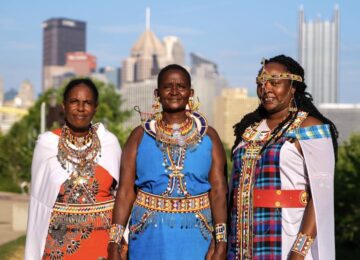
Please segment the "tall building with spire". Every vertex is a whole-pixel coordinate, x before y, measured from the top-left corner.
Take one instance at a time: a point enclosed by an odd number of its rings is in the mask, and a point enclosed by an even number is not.
[[[168,64],[173,63],[177,63],[183,66],[184,60],[184,50],[178,38],[174,36],[166,36],[162,42],[151,30],[150,27],[150,9],[146,8],[146,23],[145,30],[136,42],[131,49],[130,56],[123,61],[122,66],[122,85],[135,82],[140,82],[149,79],[155,78],[161,69]]]
[[[335,5],[332,21],[323,21],[318,17],[313,21],[305,19],[304,11],[303,7],[300,8],[299,17],[299,61],[305,70],[305,81],[308,87],[307,91],[312,94],[315,103],[338,103],[339,67],[339,23],[340,21],[339,8]]]
[[[138,106],[141,111],[146,112],[151,112],[154,98],[154,90],[157,86],[156,78],[160,70],[168,64],[176,63],[180,65],[184,65],[185,53],[183,46],[177,37],[173,36],[165,36],[162,42],[150,29],[150,9],[146,8],[146,23],[145,30],[136,42],[131,49],[130,56],[122,62],[121,77],[121,87],[120,92],[124,100],[121,109],[133,111],[134,106]],[[135,111],[125,123],[124,127],[129,128],[133,128],[140,124],[140,117]]]

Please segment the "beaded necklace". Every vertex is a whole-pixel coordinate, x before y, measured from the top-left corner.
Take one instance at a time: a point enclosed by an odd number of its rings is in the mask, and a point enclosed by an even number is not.
[[[165,173],[169,173],[169,181],[166,189],[162,194],[162,196],[171,196],[177,185],[177,194],[181,194],[186,197],[190,196],[187,190],[183,171],[186,151],[189,147],[195,149],[196,145],[201,141],[201,137],[197,129],[196,123],[195,123],[193,118],[188,118],[181,124],[175,124],[169,125],[160,119],[156,120],[155,128],[156,130],[156,140],[163,154],[163,165],[165,169]]]
[[[161,119],[156,120],[155,128],[156,130],[156,139],[158,142],[175,145],[182,146],[180,147],[186,146],[193,145],[199,142],[200,138],[201,138],[196,127],[196,124],[192,118],[188,118],[181,124],[167,124]]]
[[[90,126],[88,135],[84,137],[79,138],[72,135],[69,128],[65,125],[62,130],[59,140],[57,158],[63,168],[68,172],[72,171],[66,182],[64,183],[66,200],[69,203],[78,203],[78,199],[81,197],[83,203],[91,203],[95,202],[95,197],[97,193],[97,182],[92,180],[95,174],[95,166],[97,162],[97,156],[101,157],[101,145],[97,133],[98,124]]]
[[[72,167],[81,172],[83,168],[87,165],[95,166],[95,160],[97,156],[100,152],[101,147],[99,139],[96,132],[98,125],[94,125],[90,126],[88,136],[78,138],[78,137],[72,135],[68,126],[64,124],[59,141],[58,148],[58,153],[57,157],[62,167],[69,172],[71,167]]]

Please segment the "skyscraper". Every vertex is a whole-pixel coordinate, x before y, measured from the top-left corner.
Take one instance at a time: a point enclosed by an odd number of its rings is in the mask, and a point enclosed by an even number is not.
[[[45,90],[50,86],[46,86],[46,77],[48,74],[45,70],[53,69],[59,66],[64,66],[66,62],[66,53],[71,52],[75,52],[79,51],[84,52],[86,51],[86,23],[82,21],[64,18],[52,18],[43,22],[43,90]]]
[[[217,64],[195,53],[190,53],[191,63],[192,87],[196,93],[194,95],[199,98],[200,102],[200,112],[203,112],[206,116],[210,124],[213,125],[214,121],[214,99],[221,94],[221,90],[226,87],[227,87],[227,83],[225,79],[218,71]]]
[[[319,17],[312,21],[306,21],[303,8],[300,8],[299,19],[299,61],[305,70],[305,81],[308,87],[307,91],[311,93],[316,104],[323,103],[334,103],[338,102],[339,63],[339,8],[336,6],[333,13],[333,17],[331,21],[322,21]]]
[[[124,100],[121,109],[133,111],[135,106],[148,115],[152,112],[152,105],[154,98],[154,90],[157,86],[157,75],[162,68],[169,64],[176,63],[184,66],[185,56],[185,52],[181,43],[177,37],[173,36],[165,36],[162,42],[150,29],[150,11],[148,7],[146,10],[146,28],[131,49],[130,56],[122,62],[121,75],[121,87],[120,92]],[[134,112],[132,114],[124,124],[124,128],[133,128],[140,124],[140,117],[138,113]]]
[[[129,57],[124,60],[122,64],[122,86],[129,84],[127,83],[139,82],[150,79],[154,79],[163,67],[171,63],[176,63],[182,65],[184,64],[184,50],[178,38],[174,36],[170,36],[164,37],[164,41],[161,41],[150,29],[150,11],[147,7],[146,12],[146,25],[145,30],[137,41],[133,46]]]

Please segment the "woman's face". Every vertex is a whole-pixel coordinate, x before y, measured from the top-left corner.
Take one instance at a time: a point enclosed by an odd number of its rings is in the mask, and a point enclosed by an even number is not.
[[[186,77],[182,71],[173,69],[175,70],[166,71],[161,80],[157,90],[155,90],[155,95],[159,96],[160,102],[162,105],[163,111],[168,112],[177,112],[185,110],[190,96],[193,96],[193,90],[190,85]]]
[[[65,114],[65,118],[70,128],[74,132],[87,132],[91,121],[96,112],[97,104],[95,100],[94,94],[90,88],[82,83],[71,89],[63,103],[63,109]]]
[[[271,113],[275,113],[281,111],[288,108],[292,98],[295,92],[295,88],[291,87],[291,80],[287,79],[270,79],[263,82],[257,82],[257,94],[263,106],[267,112]],[[288,72],[286,69],[286,67],[281,64],[277,63],[267,63],[264,68],[264,70],[261,74],[265,74],[266,76],[277,75]]]

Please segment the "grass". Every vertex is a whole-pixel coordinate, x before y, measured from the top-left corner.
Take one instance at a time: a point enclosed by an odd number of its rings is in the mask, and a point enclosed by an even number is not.
[[[0,246],[0,260],[19,260],[23,259],[24,254],[25,242],[25,236],[22,236],[22,237],[7,243]]]

